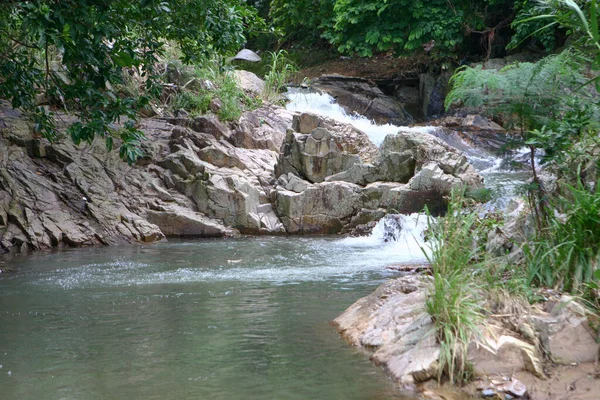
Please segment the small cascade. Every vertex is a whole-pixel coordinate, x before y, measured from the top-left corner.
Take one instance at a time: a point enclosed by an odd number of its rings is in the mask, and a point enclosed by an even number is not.
[[[485,208],[490,211],[506,208],[517,195],[519,186],[530,179],[530,173],[525,169],[520,171],[513,168],[512,161],[522,162],[528,158],[528,148],[519,149],[503,156],[496,155],[493,151],[473,145],[467,141],[457,132],[452,133],[439,127],[427,126],[412,127],[396,126],[391,124],[379,125],[359,114],[349,114],[340,106],[336,102],[334,98],[327,94],[317,93],[306,89],[296,88],[290,88],[286,95],[290,101],[287,105],[288,110],[302,112],[309,112],[334,119],[340,122],[347,123],[366,133],[371,141],[379,147],[386,136],[401,131],[409,131],[434,135],[454,148],[463,152],[469,161],[480,173],[484,177],[486,185],[493,193],[493,200],[486,204]]]
[[[379,220],[369,236],[357,237],[348,237],[338,241],[339,245],[350,247],[360,247],[377,248],[378,258],[385,257],[388,253],[390,258],[398,259],[404,262],[416,262],[427,261],[423,249],[427,251],[428,247],[425,241],[424,236],[428,225],[427,218],[424,214],[414,213],[409,215],[397,214],[389,214]]]
[[[400,127],[391,124],[379,125],[365,117],[358,114],[348,114],[342,107],[338,105],[333,97],[327,94],[313,92],[307,89],[295,88],[290,88],[286,94],[290,102],[285,106],[289,111],[308,112],[331,118],[337,121],[350,124],[367,134],[369,138],[375,145],[380,146],[384,139],[389,134],[395,134],[399,130],[426,133],[430,133],[436,129],[435,127]]]
[[[397,214],[388,214],[378,222],[371,235],[375,236],[378,240],[382,240],[384,242],[397,242],[401,238],[402,230],[402,219],[403,215]]]

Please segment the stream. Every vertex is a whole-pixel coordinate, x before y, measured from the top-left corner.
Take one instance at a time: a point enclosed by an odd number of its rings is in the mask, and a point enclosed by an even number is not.
[[[372,292],[380,283],[398,274],[385,268],[389,264],[424,262],[422,234],[427,222],[423,215],[401,216],[398,225],[387,219],[380,221],[369,238],[311,237],[249,237],[208,240],[171,240],[160,244],[62,250],[23,256],[11,264],[18,272],[0,275],[0,398],[4,400],[55,399],[110,399],[114,398],[172,400],[203,399],[414,399],[414,395],[402,394],[380,368],[374,367],[366,356],[341,340],[329,322],[360,298]],[[331,99],[323,95],[291,92],[289,109],[315,112],[351,123],[368,133],[376,144],[400,128],[393,126],[376,126],[364,118],[345,114]],[[502,160],[492,155],[463,149],[485,177],[504,190],[494,201],[494,206],[501,207],[513,196],[515,176],[501,168]],[[427,134],[436,132],[432,127],[407,128]]]

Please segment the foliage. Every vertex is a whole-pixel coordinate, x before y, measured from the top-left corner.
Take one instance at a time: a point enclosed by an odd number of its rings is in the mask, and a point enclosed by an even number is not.
[[[323,30],[333,25],[334,5],[336,0],[322,0],[318,1],[308,0],[298,0],[294,1],[284,0],[272,0],[271,3],[270,13],[273,23],[283,34],[286,41],[299,41],[314,44],[320,40]]]
[[[444,102],[447,109],[458,105],[469,108],[478,108],[485,107],[487,112],[501,114],[505,125],[512,128],[516,127],[524,131],[540,128],[565,110],[565,96],[585,80],[581,72],[581,64],[571,52],[567,51],[557,55],[549,56],[535,63],[517,63],[508,66],[499,71],[493,69],[485,70],[481,68],[460,67],[450,81],[451,89]],[[581,97],[586,93],[580,93]]]
[[[232,51],[243,43],[245,30],[257,25],[258,21],[253,11],[245,6],[243,0],[145,0],[138,2],[123,0],[106,1],[92,0],[34,0],[3,2],[0,6],[0,97],[10,100],[13,107],[22,109],[33,120],[33,133],[52,140],[56,137],[55,113],[53,108],[41,106],[37,95],[44,95],[53,107],[57,106],[77,115],[80,121],[69,127],[68,132],[75,143],[90,142],[97,136],[105,138],[108,147],[112,148],[115,137],[122,141],[121,155],[132,163],[140,154],[138,143],[144,135],[134,128],[137,111],[148,106],[150,99],[160,95],[161,87],[156,67],[158,57],[169,39],[180,44],[185,62],[202,59],[207,53]],[[124,85],[125,70],[134,70],[144,78],[144,91],[135,95],[125,95],[114,88]],[[125,122],[122,129],[115,126],[123,117]]]
[[[281,90],[284,86],[293,76],[297,72],[297,68],[294,63],[289,60],[287,52],[283,50],[269,53],[270,62],[268,65],[268,71],[265,77],[265,87],[263,96],[265,100],[270,101],[276,100]]]
[[[551,23],[534,17],[541,15],[541,11],[537,0],[520,0],[515,2],[515,6],[516,16],[512,26],[514,33],[508,46],[509,49],[515,49],[530,39],[535,44],[539,43],[546,51],[550,51],[554,49],[556,45],[557,24]]]
[[[591,190],[580,183],[576,186],[566,186],[568,193],[563,197],[557,199],[556,208],[564,212],[553,216],[545,236],[540,235],[537,241],[527,248],[528,265],[527,272],[528,283],[548,286],[568,291],[576,291],[582,289],[582,284],[592,282],[600,260],[600,192],[597,186]]]
[[[426,43],[433,49],[433,53],[447,57],[460,47],[471,32],[493,37],[493,30],[487,24],[507,16],[513,2],[509,0],[487,0],[483,1],[463,0],[439,0],[427,1],[391,0],[382,2],[375,0],[329,0],[317,2],[304,0],[293,2],[282,0],[273,0],[271,11],[274,24],[284,30],[289,38],[304,37],[308,36],[316,40],[317,35],[325,38],[341,52],[363,56],[369,56],[376,52],[393,51],[397,53],[420,51]]]
[[[550,21],[545,27],[550,27],[556,25],[566,29],[574,43],[572,46],[591,56],[588,60],[591,64],[592,70],[596,71],[600,70],[600,35],[598,18],[600,11],[597,0],[584,1],[581,7],[578,2],[571,0],[538,0],[537,15],[532,17],[517,21],[517,23],[530,23],[537,20]],[[586,86],[591,83],[596,83],[596,89],[600,91],[600,76],[595,76],[582,86]]]
[[[446,373],[451,382],[462,382],[468,378],[469,370],[467,359],[467,348],[483,319],[483,312],[477,284],[473,277],[473,262],[481,252],[481,242],[476,239],[483,232],[478,225],[478,217],[476,212],[467,213],[462,210],[462,196],[454,193],[448,207],[446,216],[435,221],[428,214],[429,251],[423,249],[432,267],[434,281],[432,291],[426,305],[427,311],[433,319],[437,339],[441,346],[440,361],[440,380],[442,374]]]
[[[179,66],[182,68],[181,74],[188,70],[183,80],[189,83],[182,86],[181,92],[177,94],[169,105],[175,113],[181,109],[188,111],[193,116],[201,115],[211,111],[211,103],[220,105],[215,113],[223,121],[234,121],[238,119],[244,110],[258,108],[262,103],[260,98],[245,93],[239,86],[235,77],[233,68],[225,63],[221,57],[213,57],[200,65],[192,67]]]

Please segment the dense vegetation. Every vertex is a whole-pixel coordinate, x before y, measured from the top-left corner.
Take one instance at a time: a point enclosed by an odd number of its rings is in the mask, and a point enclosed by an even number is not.
[[[169,42],[177,43],[183,62],[202,62],[209,56],[235,51],[244,43],[248,35],[261,28],[260,20],[253,9],[240,0],[145,0],[138,2],[123,0],[108,1],[90,0],[31,0],[0,2],[0,98],[11,100],[13,107],[23,109],[32,119],[34,133],[52,140],[57,133],[54,114],[44,103],[56,105],[77,115],[81,121],[69,127],[69,134],[75,142],[91,141],[97,136],[105,138],[109,148],[113,147],[113,139],[122,139],[121,155],[130,162],[139,156],[138,142],[143,135],[133,127],[139,110],[148,107],[150,100],[159,96],[162,90],[160,62]],[[132,75],[136,75],[140,84],[138,89],[128,93],[120,89]],[[118,131],[113,124],[124,117],[126,122]]]
[[[474,293],[486,293],[487,303],[500,290],[514,300],[519,298],[536,301],[536,288],[547,288],[576,294],[592,308],[600,309],[600,295],[598,291],[600,252],[600,177],[599,100],[600,38],[598,26],[598,8],[596,0],[578,3],[572,0],[539,1],[536,17],[524,17],[516,23],[541,22],[548,29],[557,27],[569,32],[572,45],[559,54],[547,56],[536,63],[516,63],[499,71],[465,67],[458,70],[451,81],[452,89],[446,100],[446,107],[466,107],[491,115],[515,133],[514,145],[530,147],[530,167],[534,174],[530,184],[524,188],[530,212],[520,216],[530,222],[534,232],[523,245],[524,257],[519,263],[506,259],[492,259],[482,246],[489,233],[483,220],[476,224],[477,213],[461,207],[461,198],[452,200],[448,215],[432,228],[435,241],[441,245],[433,245],[434,289],[427,308],[434,319],[439,340],[444,351],[441,359],[444,371],[451,380],[462,380],[467,377],[468,367],[464,357],[465,347],[477,332],[476,328],[486,314],[480,302],[473,301]],[[456,241],[473,251],[466,256],[447,243]],[[541,156],[541,166],[536,163],[536,154]],[[542,179],[540,167],[547,176]]]
[[[111,149],[115,141],[119,142],[122,157],[132,163],[140,154],[138,143],[144,136],[134,127],[139,111],[167,107],[176,99],[174,106],[186,106],[193,112],[206,112],[212,98],[221,97],[225,106],[219,115],[225,119],[235,119],[243,108],[256,106],[259,102],[236,91],[225,73],[229,65],[220,56],[231,55],[249,41],[268,50],[281,43],[328,44],[342,53],[364,56],[390,51],[400,55],[421,52],[457,60],[472,50],[490,56],[504,49],[511,32],[509,27],[516,11],[521,17],[529,14],[535,2],[527,0],[469,0],[437,1],[309,0],[144,0],[140,2],[84,0],[32,0],[1,2],[0,10],[0,96],[25,112],[33,122],[32,133],[53,140],[57,133],[54,110],[63,109],[78,116],[81,121],[69,127],[68,133],[76,143],[102,137]],[[190,78],[215,80],[219,91],[180,90],[181,84],[174,88],[171,71],[188,66],[193,68],[183,74]],[[555,44],[555,34],[535,32],[540,22],[532,21],[516,27],[513,43],[518,45],[534,31],[533,39],[549,49]],[[280,64],[280,71],[288,75],[293,69]],[[270,77],[277,82],[276,71]],[[269,66],[264,73],[274,70]]]

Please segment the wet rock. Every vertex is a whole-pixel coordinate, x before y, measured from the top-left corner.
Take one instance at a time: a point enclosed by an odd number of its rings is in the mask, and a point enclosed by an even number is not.
[[[172,205],[159,206],[156,210],[149,210],[145,213],[148,221],[158,226],[163,233],[168,236],[197,237],[220,237],[235,236],[236,230],[224,226],[218,222],[189,209],[174,204]]]
[[[434,335],[429,334],[433,328],[433,322],[425,311],[426,289],[429,279],[425,277],[409,276],[386,282],[370,295],[359,300],[332,322],[338,331],[350,344],[373,351],[372,362],[385,368],[394,380],[404,383],[422,382],[437,376],[438,370],[439,345],[436,343]]]
[[[412,121],[412,117],[405,111],[401,103],[396,99],[390,96],[385,95],[377,86],[363,79],[359,78],[347,77],[339,75],[322,76],[314,81],[312,85],[313,89],[324,91],[334,97],[339,104],[350,113],[358,113],[381,124],[391,123],[397,125],[406,125]]]

